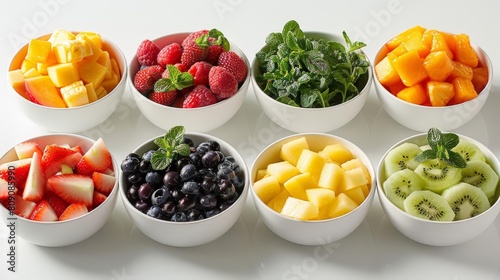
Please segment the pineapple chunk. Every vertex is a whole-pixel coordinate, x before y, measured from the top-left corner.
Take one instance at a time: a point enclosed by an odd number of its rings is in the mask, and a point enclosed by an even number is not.
[[[288,197],[280,213],[286,216],[300,220],[306,220],[313,219],[317,217],[319,213],[319,208],[312,203],[308,201],[302,200],[292,197]]]
[[[296,166],[298,159],[300,156],[301,152],[305,149],[309,150],[308,142],[307,141],[305,137],[302,137],[295,139],[288,142],[282,145],[280,152],[280,157],[281,159],[289,162],[293,165]]]
[[[365,200],[366,196],[364,193],[363,188],[363,186],[367,186],[365,185],[360,185],[362,186],[355,187],[344,191],[344,195],[345,194],[348,196],[358,204],[360,204]]]
[[[71,40],[64,41],[57,45],[55,45],[53,49],[55,53],[58,62],[61,63],[77,62],[83,60],[84,57],[92,55],[92,48],[87,42],[75,39]]]
[[[344,193],[339,193],[336,197],[332,203],[329,210],[328,214],[330,218],[333,218],[341,216],[350,212],[355,209],[358,205],[357,203]]]
[[[38,39],[33,39],[29,42],[28,49],[28,50],[25,58],[30,61],[37,63],[42,63],[46,62],[49,55],[51,51],[52,47],[51,43],[47,41]]]
[[[346,163],[341,164],[341,166],[344,170],[348,170],[353,169],[359,167],[361,167],[363,171],[367,181],[370,183],[371,181],[371,177],[370,173],[368,169],[362,161],[358,158],[355,158],[350,160],[345,162]]]
[[[107,70],[105,66],[100,65],[99,63],[87,60],[83,60],[79,62],[78,63],[78,70],[80,77],[83,81],[85,83],[92,83],[96,89],[100,85],[104,78]]]
[[[256,177],[256,181],[257,181],[267,176],[268,175],[267,170],[268,169],[259,169],[258,171],[257,169]]]
[[[73,83],[67,86],[61,88],[60,91],[62,97],[68,108],[69,107],[75,107],[85,105],[89,103],[89,101],[86,88],[82,81],[80,80],[78,81]]]
[[[273,198],[281,192],[281,186],[277,178],[273,176],[268,176],[266,177],[253,183],[253,188],[258,197],[266,204],[270,202]]]
[[[296,175],[300,174],[299,170],[294,166],[287,161],[280,161],[282,162],[272,163],[267,166],[267,173],[268,173],[272,176],[276,177],[281,184],[285,183],[288,180]]]
[[[97,99],[100,99],[107,95],[108,92],[101,86],[103,85],[99,85],[96,89],[96,87],[94,87]]]
[[[301,153],[297,162],[297,167],[300,172],[304,173],[309,172],[313,180],[314,184],[318,184],[319,179],[325,160],[316,152],[310,150],[304,149]]]
[[[319,177],[318,186],[324,188],[332,190],[338,193],[345,188],[345,184],[344,171],[338,164],[332,162],[328,162],[324,164]]]
[[[306,172],[308,173],[302,173],[295,176],[286,181],[284,184],[285,189],[287,190],[290,195],[296,198],[304,200],[307,200],[306,191],[308,189],[316,187],[316,186],[313,182],[310,173]]]
[[[90,36],[86,33],[79,33],[76,40],[78,40],[84,42],[90,47],[92,51],[92,55],[90,55],[85,58],[86,60],[96,62],[99,58],[104,50],[100,49],[102,48],[102,42],[101,44],[100,39],[98,40],[99,44],[98,46],[96,43],[97,42],[93,40],[91,36]]]
[[[344,171],[345,185],[344,191],[354,188],[359,186],[368,184],[368,182],[363,171],[361,167],[358,167],[353,169]]]
[[[53,32],[49,38],[48,41],[54,46],[61,44],[66,41],[74,40],[76,37],[74,34],[69,31],[61,29],[58,29]]]
[[[97,99],[96,91],[95,90],[92,83],[88,83],[90,84],[85,84],[85,85],[87,92],[89,103],[96,101]]]
[[[93,32],[85,31],[86,32],[81,32],[78,34],[76,35],[77,39],[82,39],[80,38],[85,37],[89,39],[97,48],[102,49],[103,46],[102,41],[101,35],[97,33]]]
[[[113,72],[120,77],[121,76],[120,73],[121,72],[118,64],[116,60],[117,59],[111,58],[111,64]]]
[[[345,162],[354,158],[354,157],[350,150],[345,147],[344,145],[340,144],[332,144],[325,146],[322,151],[323,153],[329,157],[331,161],[341,164]]]
[[[321,209],[331,204],[335,198],[335,192],[329,189],[321,188],[310,188],[312,189],[307,189],[306,192],[307,200],[311,202],[317,206]]]
[[[63,63],[48,67],[47,70],[48,75],[56,87],[64,87],[74,83],[80,80],[76,63]]]
[[[267,204],[270,208],[279,213],[282,209],[288,197],[290,197],[290,195],[286,189],[282,189],[282,191],[277,195],[268,203]]]

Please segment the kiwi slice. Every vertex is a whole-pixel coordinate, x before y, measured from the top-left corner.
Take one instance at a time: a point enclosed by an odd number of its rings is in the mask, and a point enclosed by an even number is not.
[[[403,143],[388,152],[386,156],[384,161],[385,173],[387,178],[394,172],[408,168],[413,171],[420,163],[414,160],[415,156],[421,153],[422,151],[419,146],[413,143]]]
[[[466,140],[461,139],[459,143],[453,148],[451,150],[458,153],[463,157],[466,162],[477,160],[485,162],[486,160],[483,152],[480,150],[478,146]]]
[[[424,181],[425,185],[424,189],[430,190],[434,192],[439,194],[443,191],[451,186],[456,184],[460,182],[462,177],[462,170],[459,168],[453,167],[438,159],[433,159],[422,162],[418,165],[415,171]]]
[[[395,205],[404,211],[403,203],[407,196],[414,191],[418,190],[422,190],[425,184],[422,178],[417,174],[413,171],[409,169],[405,169],[394,172],[386,179],[383,184],[383,188],[387,198]]]
[[[462,169],[462,181],[472,185],[481,189],[486,195],[489,198],[494,197],[499,180],[499,176],[488,163],[481,161],[477,160],[473,160],[468,162],[466,167]]]
[[[424,219],[434,221],[453,221],[455,214],[446,199],[442,196],[431,191],[427,190],[413,191],[404,201],[404,210],[411,215]]]
[[[487,210],[490,206],[488,198],[482,190],[474,186],[463,182],[461,182],[443,191],[442,195],[450,205],[455,214],[454,220],[461,220],[473,217],[478,215]]]

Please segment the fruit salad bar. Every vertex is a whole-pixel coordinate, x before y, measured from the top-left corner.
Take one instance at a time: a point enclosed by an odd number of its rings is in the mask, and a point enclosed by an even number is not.
[[[208,1],[156,3],[141,5],[120,2],[120,12],[97,16],[111,5],[92,0],[86,5],[56,0],[45,0],[28,9],[16,3],[0,12],[11,24],[2,27],[4,55],[0,57],[6,79],[0,79],[0,128],[4,132],[0,146],[0,253],[0,279],[33,279],[41,274],[56,279],[150,279],[164,276],[191,279],[496,279],[500,279],[500,155],[498,117],[497,48],[492,35],[499,24],[494,1],[483,1],[470,22],[463,20],[472,10],[465,0],[444,20],[440,11],[450,8],[444,3],[434,3],[436,10],[429,10],[427,4],[393,0],[364,3],[318,3],[302,6],[282,5],[278,14],[275,2]],[[194,16],[168,14],[164,11],[184,10],[189,6]]]

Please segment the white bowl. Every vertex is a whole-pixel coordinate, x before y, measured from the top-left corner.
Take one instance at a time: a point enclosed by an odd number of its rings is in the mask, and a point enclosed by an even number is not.
[[[80,242],[90,237],[98,231],[106,222],[111,215],[114,209],[118,195],[118,180],[116,180],[114,187],[106,200],[100,205],[86,214],[70,220],[51,222],[42,222],[31,220],[17,216],[15,221],[16,227],[15,234],[31,243],[42,246],[53,247],[58,247],[70,245]],[[71,146],[80,145],[84,153],[92,146],[95,141],[89,138],[83,136],[71,134],[49,134],[29,139],[25,141],[33,141],[37,143],[42,147],[51,144],[68,144]],[[14,148],[10,148],[0,159],[0,163],[5,163],[17,158]],[[10,218],[9,211],[2,205],[0,208],[0,215],[3,221],[8,223]],[[118,176],[118,167],[114,158],[112,158],[113,168],[116,176]]]
[[[16,100],[22,112],[33,122],[49,131],[67,133],[81,132],[92,128],[98,125],[107,119],[115,110],[119,104],[125,91],[127,71],[127,64],[125,56],[119,48],[109,40],[102,38],[103,48],[109,52],[111,56],[115,58],[120,69],[121,74],[121,78],[117,86],[103,98],[86,105],[70,108],[55,108],[37,104],[25,98],[15,91],[11,86],[10,90],[14,95]],[[27,44],[15,54],[10,64],[9,71],[19,69],[22,62],[27,52],[28,46]],[[38,38],[46,40],[51,36],[48,34]]]
[[[367,81],[365,86],[356,97],[344,103],[324,108],[304,108],[291,106],[277,101],[265,93],[258,84],[256,78],[260,73],[258,60],[255,57],[252,63],[252,83],[257,101],[264,113],[274,122],[280,126],[290,131],[298,133],[311,132],[327,132],[335,130],[350,122],[360,112],[367,100],[371,87],[373,70],[369,66]],[[304,32],[308,37],[319,38],[323,38],[331,41],[344,42],[344,38],[338,35],[318,32]]]
[[[152,101],[138,91],[133,84],[134,77],[140,68],[136,55],[131,59],[129,67],[129,83],[131,92],[138,107],[142,113],[149,121],[163,130],[167,130],[176,125],[181,125],[185,127],[187,131],[206,132],[218,128],[231,119],[236,113],[242,105],[245,99],[249,84],[250,69],[248,60],[244,53],[232,43],[230,49],[239,55],[245,62],[247,66],[247,77],[236,93],[231,97],[212,105],[198,108],[180,108],[169,106],[165,106]],[[184,39],[191,33],[178,33],[165,36],[152,40],[160,48],[174,42],[181,44]]]
[[[425,132],[431,127],[437,127],[441,130],[446,131],[450,131],[458,128],[466,124],[478,114],[488,98],[491,89],[493,73],[492,68],[492,64],[487,54],[480,47],[473,43],[470,43],[478,55],[480,63],[488,68],[488,81],[485,87],[475,99],[459,104],[440,107],[436,107],[412,104],[397,97],[385,88],[375,76],[374,80],[375,90],[383,108],[396,122],[410,129],[421,132]],[[372,66],[374,67],[383,57],[387,52],[383,46],[378,52]]]
[[[279,155],[282,144],[301,137],[305,137],[311,150],[318,151],[329,144],[340,143],[350,150],[354,156],[360,159],[369,171],[372,178],[370,192],[363,202],[354,210],[344,215],[332,219],[313,221],[302,221],[290,218],[277,212],[265,204],[251,187],[251,191],[255,206],[265,225],[273,232],[277,235],[286,240],[296,244],[316,246],[337,241],[345,237],[351,233],[363,222],[369,211],[375,195],[375,171],[368,157],[358,146],[347,140],[337,136],[320,133],[302,133],[285,137],[274,142],[265,148],[256,158],[251,167],[250,175],[251,185],[255,182],[258,170],[266,168],[269,163],[280,161]]]
[[[406,142],[415,143],[420,146],[427,143],[426,138],[428,134],[424,133],[412,136],[404,139],[392,146],[382,157],[379,163],[377,173],[377,190],[382,208],[387,217],[394,227],[399,230],[402,234],[415,241],[423,244],[435,246],[447,246],[460,244],[471,240],[479,235],[489,227],[496,219],[500,211],[500,200],[497,199],[495,203],[486,211],[474,217],[464,220],[448,222],[430,221],[418,218],[407,213],[396,206],[387,198],[383,189],[383,183],[386,178],[385,174],[385,170],[383,162],[389,151]],[[484,153],[487,161],[499,175],[500,173],[500,162],[493,152],[484,145],[476,140],[462,135],[457,135],[462,139],[467,140],[478,146]],[[498,187],[496,196],[498,197],[500,189]]]
[[[242,192],[238,199],[227,209],[212,217],[197,221],[177,222],[168,221],[155,218],[149,216],[136,209],[128,199],[126,193],[127,179],[123,172],[120,173],[120,193],[126,211],[133,222],[141,232],[153,240],[166,245],[178,247],[192,247],[208,243],[217,239],[227,232],[236,223],[240,216],[246,203],[248,192],[248,172],[245,162],[236,149],[226,142],[216,137],[200,133],[186,133],[185,136],[190,138],[196,144],[208,140],[216,140],[220,145],[221,151],[226,155],[232,155],[242,171],[245,179],[245,184]],[[158,148],[153,142],[156,137],[139,145],[133,152],[141,155],[147,151]]]

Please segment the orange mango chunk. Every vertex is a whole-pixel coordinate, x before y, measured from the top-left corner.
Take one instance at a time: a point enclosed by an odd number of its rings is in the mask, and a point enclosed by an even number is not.
[[[456,46],[454,54],[455,56],[455,60],[468,66],[474,68],[478,66],[479,61],[476,53],[470,44],[470,40],[468,35],[464,34],[455,35],[456,42]]]
[[[473,69],[470,67],[466,65],[456,61],[453,61],[453,69],[449,75],[448,80],[450,81],[456,78],[464,78],[470,80],[473,78]]]
[[[38,76],[34,77],[25,79],[25,83],[27,95],[33,100],[38,103],[45,106],[50,106],[60,108],[66,108],[66,105],[63,100],[58,91],[51,80],[49,76]]]
[[[422,27],[417,25],[402,32],[389,40],[386,44],[390,51],[394,49],[398,46],[404,41],[405,41],[410,34],[416,31],[422,34],[426,29]]]
[[[37,39],[33,39],[29,42],[26,57],[27,60],[37,63],[42,63],[46,62],[52,49],[52,46],[50,42],[43,40]]]
[[[375,65],[375,73],[381,84],[385,86],[389,86],[396,83],[401,80],[395,68],[393,67],[391,62],[388,56],[385,57],[379,62]]]
[[[452,59],[453,59],[453,53],[450,49],[443,34],[441,33],[437,33],[435,34],[434,34],[431,46],[430,51],[431,52],[445,51],[448,56]]]
[[[487,83],[488,83],[488,69],[485,67],[479,67],[472,69],[473,73],[472,80],[471,80],[477,93],[479,93],[485,88]]]
[[[427,91],[429,98],[431,106],[446,106],[453,97],[455,95],[454,88],[453,84],[447,82],[443,82],[429,81],[427,84]]]
[[[426,93],[424,88],[421,83],[418,83],[414,85],[403,89],[397,94],[397,97],[408,102],[415,104],[420,105],[426,102],[428,99],[427,93]]]
[[[402,89],[406,88],[406,84],[405,86],[401,80],[400,81],[394,84],[387,86],[387,88],[393,95],[397,95]]]
[[[431,80],[441,82],[446,80],[450,74],[454,70],[454,66],[453,62],[448,55],[446,51],[438,51],[432,52],[424,58],[424,67],[430,79]]]
[[[420,56],[420,57],[424,58],[425,57],[429,54],[430,50],[423,42],[422,39],[422,32],[419,30],[415,30],[408,35],[405,41],[403,41],[401,45],[402,45],[408,50],[406,51],[416,50]]]
[[[450,100],[449,104],[453,105],[462,103],[473,99],[477,97],[477,93],[471,81],[467,79],[463,78],[456,78],[452,80],[453,87],[454,85],[455,94],[451,100]]]
[[[428,75],[423,63],[423,59],[419,55],[418,50],[411,50],[395,59],[393,64],[402,81],[405,85],[409,87],[414,85],[428,78]]]

